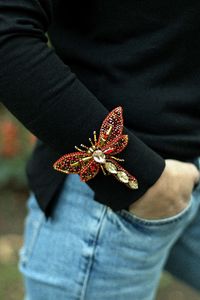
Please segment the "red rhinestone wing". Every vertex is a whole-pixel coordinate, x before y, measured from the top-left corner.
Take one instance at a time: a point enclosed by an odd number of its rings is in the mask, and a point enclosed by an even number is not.
[[[92,160],[81,170],[80,175],[81,180],[85,182],[95,177],[99,171],[100,167],[99,163],[98,165],[94,160]]]
[[[128,176],[128,180],[131,181],[135,181],[137,184],[137,180],[136,177],[133,176],[127,171],[117,162],[114,159],[110,158],[105,161],[110,162],[113,164],[114,164],[117,169],[118,174],[120,172],[122,172],[124,173]],[[112,174],[115,178],[119,180],[119,178],[118,178],[117,174]]]
[[[122,107],[118,107],[114,109],[113,109],[104,120],[101,126],[100,132],[97,145],[101,145],[101,139],[102,139],[106,140],[104,144],[104,146],[118,137],[122,134],[123,128],[123,124]],[[109,135],[107,133],[111,126],[113,126]]]
[[[110,155],[114,155],[119,153],[124,150],[128,143],[128,135],[123,135],[121,136],[120,136],[116,138],[111,142],[109,143],[104,147],[102,147],[102,151],[106,154]]]
[[[84,167],[88,164],[89,164],[90,160],[89,159],[84,161],[83,159],[89,157],[93,158],[92,157],[91,154],[89,154],[82,152],[73,152],[63,156],[56,161],[53,166],[55,170],[68,174],[71,173],[79,174]]]

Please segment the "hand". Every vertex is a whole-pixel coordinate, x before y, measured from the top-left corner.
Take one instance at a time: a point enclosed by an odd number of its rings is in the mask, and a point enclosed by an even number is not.
[[[147,219],[158,219],[170,217],[175,215],[181,212],[187,206],[193,189],[195,184],[199,182],[200,178],[200,173],[194,164],[182,162],[177,160],[167,159],[165,169],[160,177],[152,187],[148,189],[146,193],[135,202],[129,206],[129,211],[139,217]]]

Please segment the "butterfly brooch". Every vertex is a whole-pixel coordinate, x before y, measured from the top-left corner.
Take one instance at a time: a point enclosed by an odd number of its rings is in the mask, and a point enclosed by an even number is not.
[[[122,107],[117,107],[111,111],[104,120],[101,126],[99,136],[97,140],[97,135],[95,130],[93,133],[93,140],[89,137],[90,146],[86,146],[81,143],[80,147],[75,146],[76,152],[66,154],[61,157],[53,164],[53,168],[58,171],[69,174],[79,174],[82,181],[86,182],[91,179],[95,177],[101,169],[104,175],[112,175],[118,180],[126,185],[132,189],[138,189],[138,182],[136,178],[132,175],[127,172],[119,163],[125,160],[115,157],[115,155],[124,150],[128,143],[128,135],[123,135],[123,124]]]

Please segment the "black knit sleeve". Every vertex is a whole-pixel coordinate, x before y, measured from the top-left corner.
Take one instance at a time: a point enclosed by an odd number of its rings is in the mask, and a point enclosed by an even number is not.
[[[103,120],[109,112],[101,103],[101,99],[97,99],[77,77],[63,61],[58,57],[53,49],[47,46],[46,33],[51,22],[52,4],[50,0],[22,0],[18,1],[12,0],[0,0],[0,97],[3,103],[22,123],[26,127],[42,141],[60,154],[68,153],[74,151],[74,145],[86,143],[94,129],[98,131]],[[87,184],[94,190],[97,201],[108,205],[115,210],[125,207],[139,198],[160,177],[165,165],[165,160],[161,157],[125,128],[125,133],[129,134],[129,143],[123,154],[125,168],[138,179],[139,190],[131,190],[116,180],[111,179],[99,174]],[[124,117],[126,126],[126,115]]]

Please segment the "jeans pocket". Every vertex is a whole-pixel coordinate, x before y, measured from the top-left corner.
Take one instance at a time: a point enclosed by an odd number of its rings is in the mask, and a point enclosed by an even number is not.
[[[194,198],[195,197],[191,194],[190,200],[185,208],[177,214],[169,217],[158,219],[147,219],[140,217],[136,215],[132,212],[127,210],[128,209],[123,209],[117,212],[118,213],[125,218],[134,223],[147,226],[155,226],[168,225],[168,224],[177,222],[183,219],[187,214],[189,212],[193,202]]]
[[[45,217],[43,213],[38,206],[37,202],[33,193],[31,193],[27,203],[28,205],[29,212],[25,220],[25,228],[23,245],[19,251],[20,261],[20,265],[26,265],[28,262],[31,256],[33,249],[38,237],[42,224],[45,220]]]

